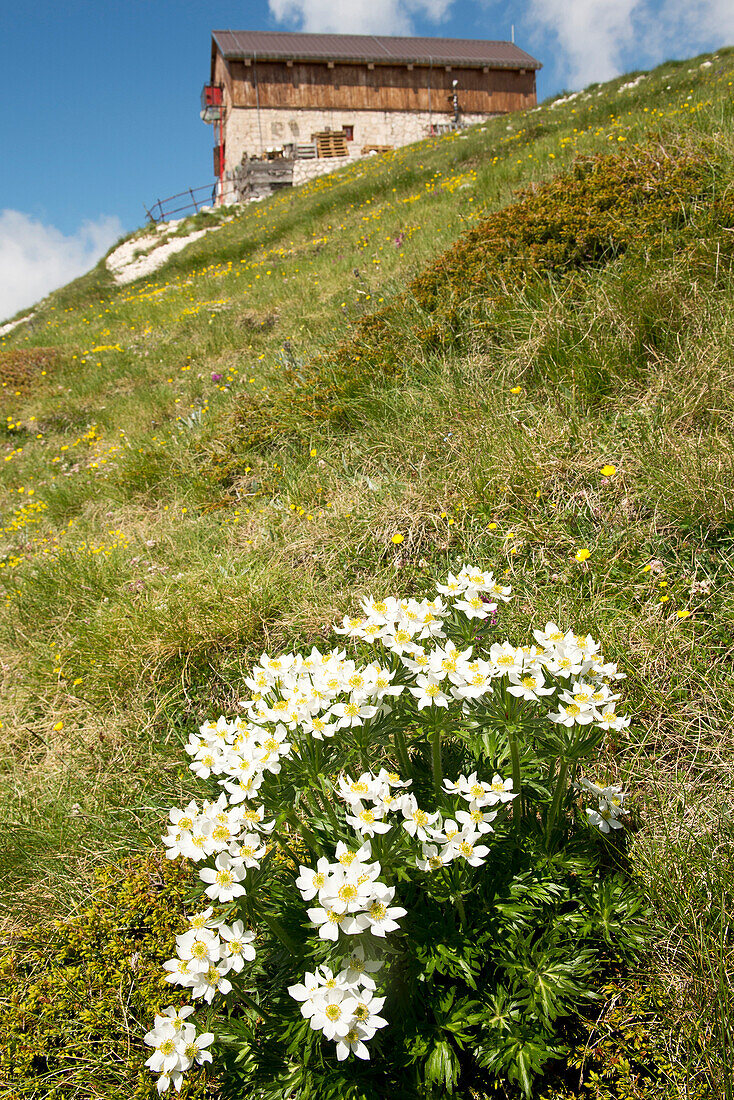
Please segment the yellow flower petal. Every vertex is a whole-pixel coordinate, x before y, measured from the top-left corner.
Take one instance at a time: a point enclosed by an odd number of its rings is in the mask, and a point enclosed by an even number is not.
[[[401,544],[404,540],[404,536],[399,533],[395,533],[392,537],[391,541],[397,545]]]
[[[591,551],[585,548],[581,548],[576,552],[575,556],[575,560],[579,562],[583,562],[587,560],[591,555]]]
[[[613,477],[616,473],[616,466],[609,464],[605,464],[601,469],[600,473],[606,477]]]

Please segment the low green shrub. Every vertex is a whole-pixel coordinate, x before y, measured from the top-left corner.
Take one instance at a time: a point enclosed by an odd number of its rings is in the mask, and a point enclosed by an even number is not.
[[[62,356],[58,347],[45,347],[37,346],[25,348],[10,348],[0,350],[0,396],[13,397],[19,392],[25,392],[39,377],[44,376],[57,366]]]
[[[165,946],[185,922],[185,900],[192,887],[191,871],[154,856],[129,858],[98,873],[87,907],[69,919],[54,922],[43,936],[37,928],[18,932],[0,957],[0,1095],[19,1100],[87,1100],[91,1096],[113,1100],[148,1100],[157,1094],[145,1065],[142,1024],[171,999],[171,992],[162,979],[160,967],[166,956]],[[181,1094],[189,1100],[204,1100],[208,1094],[204,1082],[192,1075]]]
[[[343,426],[354,416],[355,401],[376,386],[414,376],[421,363],[436,355],[506,342],[506,307],[520,291],[531,290],[545,300],[549,294],[548,281],[566,280],[600,268],[630,253],[641,264],[670,250],[683,249],[702,234],[717,234],[732,221],[732,199],[715,200],[712,170],[703,155],[675,149],[635,147],[624,153],[579,158],[569,171],[520,193],[516,202],[496,212],[465,232],[454,246],[436,260],[389,305],[358,320],[351,338],[305,363],[286,363],[278,384],[261,393],[249,395],[239,406],[240,441],[247,447],[258,447],[294,432],[310,432],[320,421]],[[641,321],[634,338],[640,345],[670,341],[664,317],[648,328]],[[599,377],[589,377],[592,390],[599,390]],[[602,379],[602,391],[610,386]]]
[[[710,1088],[695,1062],[687,1069],[685,1055],[681,1060],[676,1024],[680,1019],[680,1008],[669,991],[664,991],[652,982],[637,978],[620,978],[608,982],[602,990],[603,1002],[601,1009],[580,1018],[580,1034],[570,1042],[563,1072],[540,1087],[537,1100],[713,1100]]]

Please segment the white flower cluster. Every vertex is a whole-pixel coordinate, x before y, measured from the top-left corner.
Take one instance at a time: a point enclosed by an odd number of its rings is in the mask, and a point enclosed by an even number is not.
[[[176,937],[176,957],[164,963],[166,981],[189,989],[192,997],[211,1003],[216,994],[227,994],[233,986],[227,977],[230,972],[240,973],[246,961],[254,961],[255,951],[251,944],[256,934],[245,930],[241,921],[236,921],[230,926],[213,918],[213,908],[208,908],[191,918],[189,929]],[[156,1015],[154,1029],[145,1036],[145,1042],[156,1049],[146,1064],[152,1071],[161,1074],[157,1083],[158,1092],[163,1093],[172,1085],[179,1092],[184,1073],[195,1062],[200,1065],[212,1058],[206,1048],[214,1038],[213,1034],[206,1033],[197,1037],[194,1026],[183,1022],[195,1009],[188,1005],[178,1010],[169,1006],[160,1017]]]
[[[276,823],[265,815],[281,808],[269,800],[268,777],[277,776],[290,758],[302,758],[307,742],[351,735],[400,707],[403,715],[456,705],[466,714],[494,698],[542,704],[546,718],[566,726],[595,724],[605,729],[620,730],[630,721],[616,714],[610,682],[622,678],[615,665],[605,662],[594,639],[559,630],[553,622],[534,632],[535,644],[516,648],[508,641],[492,643],[482,656],[475,656],[472,644],[460,650],[448,636],[453,627],[467,637],[466,620],[487,620],[512,593],[490,574],[465,564],[430,600],[364,599],[359,618],[345,618],[336,633],[377,647],[377,659],[362,665],[338,649],[272,657],[265,653],[244,681],[252,695],[241,703],[243,716],[204,723],[186,746],[191,769],[200,779],[216,781],[222,789],[218,799],[171,810],[164,843],[168,857],[210,862],[198,872],[211,902],[230,904],[245,894],[248,870],[260,868]],[[393,904],[396,889],[379,880],[382,870],[370,847],[397,825],[421,847],[414,864],[422,871],[436,871],[457,860],[481,867],[489,852],[486,842],[500,808],[517,796],[510,780],[495,774],[489,783],[473,774],[442,782],[445,794],[457,796],[451,816],[423,810],[400,776],[383,770],[353,778],[342,774],[336,791],[347,806],[346,821],[360,839],[357,852],[339,843],[334,861],[321,857],[314,869],[301,866],[297,884],[305,901],[319,901],[307,912],[321,939],[337,942],[340,936],[362,936],[374,946],[395,929],[407,910]],[[352,956],[366,967],[360,979],[348,968],[335,976],[323,966],[291,990],[314,1027],[336,1042],[338,1057],[368,1057],[366,1043],[385,1022],[377,1015],[383,1004],[365,978],[376,962],[365,958],[360,940]],[[233,988],[228,976],[255,958],[252,933],[236,920],[230,927],[205,910],[177,940],[177,957],[166,963],[167,979],[207,1002]],[[167,1022],[153,1031],[165,1044],[149,1063],[161,1076],[158,1088],[179,1087],[186,1059],[177,1040],[170,1048]],[[591,822],[604,831],[620,827],[621,791],[599,787],[599,811],[586,810]]]
[[[336,849],[336,862],[332,863],[324,857],[318,860],[315,870],[302,866],[296,883],[304,900],[309,901],[318,896],[319,906],[308,909],[308,916],[319,931],[320,938],[336,941],[340,931],[348,935],[357,935],[367,931],[380,938],[399,927],[396,918],[406,915],[406,909],[391,906],[396,888],[387,886],[378,879],[381,869],[379,862],[371,862],[371,847],[368,841],[355,853],[340,841]]]
[[[586,807],[586,813],[591,823],[599,828],[601,832],[608,833],[612,830],[623,828],[623,823],[619,818],[626,813],[625,801],[626,797],[620,786],[609,786],[603,787],[586,778],[582,778],[579,782],[579,787],[598,800],[598,809]]]
[[[194,1012],[193,1006],[185,1006],[179,1009],[169,1005],[160,1015],[155,1016],[153,1029],[144,1036],[144,1043],[155,1048],[153,1054],[145,1063],[152,1071],[161,1074],[156,1085],[160,1095],[172,1085],[180,1092],[184,1072],[195,1063],[201,1065],[213,1059],[211,1053],[206,1049],[214,1039],[213,1033],[204,1033],[197,1035],[195,1025],[186,1022],[186,1018]]]
[[[334,627],[336,633],[371,643],[379,640],[391,652],[401,654],[405,652],[418,654],[423,650],[419,642],[445,637],[444,621],[453,611],[460,612],[466,618],[487,619],[498,608],[492,598],[508,601],[511,593],[510,587],[499,585],[492,574],[464,565],[457,576],[450,573],[446,585],[437,585],[438,597],[432,600],[399,600],[391,596],[379,601],[370,598],[361,603],[363,615],[359,617],[345,617],[341,627]],[[448,605],[440,596],[457,597]]]
[[[495,775],[491,783],[479,781],[475,771],[468,777],[461,775],[456,782],[445,779],[442,785],[447,793],[459,795],[468,805],[455,811],[453,817],[444,819],[439,811],[430,813],[420,808],[413,793],[394,794],[394,787],[408,787],[411,781],[401,781],[398,776],[383,769],[376,777],[369,771],[354,779],[348,776],[340,776],[337,791],[350,809],[345,819],[362,838],[388,832],[393,824],[389,814],[400,815],[405,833],[421,842],[421,855],[414,860],[418,869],[433,871],[457,858],[463,859],[472,866],[482,866],[490,849],[478,842],[482,836],[494,831],[492,825],[498,813],[485,811],[497,805],[509,802],[517,795],[512,792],[512,780]]]
[[[301,1003],[301,1014],[308,1019],[313,1030],[320,1030],[326,1038],[336,1043],[337,1058],[342,1061],[351,1053],[364,1060],[370,1058],[366,1043],[388,1022],[379,1015],[384,1003],[385,998],[375,996],[376,985],[370,975],[382,967],[381,961],[367,958],[362,947],[357,946],[351,956],[344,960],[345,965],[335,976],[327,966],[318,967],[314,973],[305,973],[304,982],[288,987],[289,995]]]
[[[256,934],[245,930],[241,921],[234,922],[231,927],[218,920],[212,919],[213,909],[209,908],[191,919],[189,929],[176,937],[176,958],[167,961],[163,966],[167,972],[166,981],[190,989],[192,998],[202,997],[207,1003],[211,1003],[215,994],[227,994],[233,987],[227,976],[230,971],[238,973],[242,970],[245,962],[255,960],[255,949],[251,946]]]
[[[244,894],[246,889],[240,884],[248,867],[260,867],[260,861],[267,849],[262,834],[272,831],[275,822],[264,822],[264,807],[247,808],[238,804],[230,805],[224,792],[215,803],[205,802],[200,811],[194,800],[183,810],[173,808],[169,814],[170,824],[166,835],[162,838],[169,858],[185,857],[197,862],[216,855],[214,868],[204,868],[199,873],[201,879],[208,884],[205,893],[212,900],[226,902]]]

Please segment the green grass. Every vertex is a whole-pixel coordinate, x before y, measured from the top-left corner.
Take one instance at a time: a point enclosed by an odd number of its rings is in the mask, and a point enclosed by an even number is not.
[[[508,573],[524,612],[591,630],[626,671],[631,731],[608,746],[605,765],[633,791],[638,817],[632,855],[658,914],[645,988],[675,989],[655,1030],[657,1077],[638,1096],[733,1096],[728,1074],[734,1037],[731,828],[732,768],[733,516],[732,98],[734,51],[662,66],[629,91],[623,77],[575,98],[377,157],[246,209],[177,255],[153,279],[117,288],[102,265],[41,303],[32,322],[0,339],[3,532],[0,640],[5,745],[0,781],[4,833],[2,919],[9,932],[70,912],[89,892],[95,869],[155,843],[164,811],[194,791],[179,744],[205,717],[235,708],[245,669],[262,650],[328,638],[328,625],[366,592],[409,591],[465,559]],[[606,248],[581,265],[559,249],[562,218],[543,214],[544,197],[564,195],[564,185],[538,186],[612,151],[652,181],[651,157],[674,186],[661,186],[676,215],[649,228],[626,209],[617,226],[625,247]],[[530,207],[555,263],[540,265],[518,246]],[[505,251],[483,252],[487,225],[503,228]],[[609,1076],[602,1097],[637,1095]],[[696,187],[684,188],[685,164],[696,166]],[[584,566],[573,559],[581,546],[592,550]],[[599,474],[605,462],[618,467],[611,480]]]

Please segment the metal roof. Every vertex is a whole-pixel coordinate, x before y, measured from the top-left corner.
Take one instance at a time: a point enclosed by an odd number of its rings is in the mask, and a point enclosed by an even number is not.
[[[225,59],[328,61],[351,63],[447,65],[509,69],[541,69],[541,63],[510,42],[466,39],[329,34],[310,34],[283,32],[217,30],[212,32],[213,44]]]

